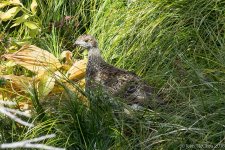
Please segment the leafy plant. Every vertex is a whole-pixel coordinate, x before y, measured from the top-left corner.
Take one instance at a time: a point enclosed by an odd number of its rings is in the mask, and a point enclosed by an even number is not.
[[[0,20],[1,22],[5,22],[8,21],[13,23],[7,24],[8,27],[10,24],[10,28],[16,27],[17,26],[21,26],[20,31],[20,35],[24,34],[29,37],[29,36],[32,37],[36,36],[39,32],[41,28],[41,24],[39,23],[39,19],[37,15],[36,16],[37,10],[37,5],[38,7],[36,0],[32,0],[32,2],[29,8],[27,8],[19,1],[21,0],[8,0],[0,2],[0,8],[2,9],[7,7],[3,13],[1,10],[0,15]]]
[[[38,7],[35,15],[30,8],[32,1],[23,1],[23,7],[18,3],[4,5],[1,0],[2,14],[14,7],[21,9],[27,8],[29,16],[28,21],[36,22],[41,29],[40,35],[24,40],[46,50],[59,60],[62,65],[59,69],[67,78],[62,81],[55,78],[55,85],[51,92],[45,96],[44,101],[39,100],[37,85],[33,87],[28,98],[33,100],[37,105],[44,106],[37,109],[40,114],[34,114],[35,122],[37,126],[30,131],[13,126],[8,127],[11,123],[4,119],[0,135],[2,140],[12,140],[32,138],[48,133],[57,133],[57,139],[47,140],[50,144],[62,147],[82,149],[178,149],[187,148],[192,145],[198,146],[205,145],[215,148],[224,142],[224,79],[225,68],[224,33],[224,18],[225,10],[223,1],[201,0],[197,1],[183,0],[176,1],[166,0],[129,0],[125,1],[117,0],[85,0],[81,1],[67,0],[37,0]],[[118,109],[111,105],[112,100],[101,91],[95,92],[87,96],[91,102],[85,106],[82,98],[77,94],[79,90],[79,83],[74,82],[83,78],[86,62],[82,61],[71,67],[71,63],[78,58],[84,58],[72,44],[77,36],[88,32],[96,37],[102,54],[106,61],[118,67],[133,71],[155,88],[165,104],[153,110],[136,112],[126,115],[122,109]],[[10,29],[16,18],[22,16],[26,13],[20,10],[12,20],[2,21],[0,39],[2,53],[14,52],[18,49],[9,50],[15,41],[21,45],[21,39],[28,37],[24,29],[31,30],[23,23]],[[17,72],[15,75],[25,75],[24,69],[9,63],[9,67],[1,65],[0,70],[3,75],[7,67],[8,74]],[[52,71],[45,74],[40,84],[42,95],[48,92],[46,84],[51,84]],[[17,76],[10,75],[11,80],[1,79],[3,86],[14,82]],[[20,101],[25,94],[22,94],[14,99]],[[67,51],[62,59],[59,59],[62,51]],[[63,60],[67,55],[72,57],[67,62]],[[2,91],[6,91],[8,87],[2,87]],[[81,70],[77,70],[76,65],[80,66]],[[30,77],[36,76],[29,72]],[[39,117],[44,113],[44,117]],[[83,86],[84,82],[80,81]],[[76,80],[73,76],[77,76]]]
[[[61,64],[59,60],[52,54],[45,50],[39,48],[33,45],[24,45],[21,49],[17,51],[12,54],[6,54],[2,56],[8,60],[8,64],[11,64],[10,67],[13,67],[17,65],[21,66],[32,72],[31,77],[20,76],[14,75],[4,75],[6,74],[1,75],[1,79],[10,81],[10,83],[6,82],[5,87],[10,91],[16,95],[24,94],[25,93],[29,95],[30,93],[29,91],[33,91],[32,93],[36,93],[38,99],[43,99],[47,96],[54,90],[59,94],[64,91],[58,87],[56,83],[58,82],[62,82],[68,86],[75,92],[80,93],[76,88],[70,86],[69,80],[71,81],[73,80],[77,82],[80,81],[80,85],[84,86],[85,82],[83,78],[84,78],[86,70],[86,66],[87,60],[80,60],[73,64],[71,57],[72,57],[69,52],[65,52],[65,55],[61,55],[66,59],[65,63],[70,62],[70,64]],[[81,97],[83,97],[83,101],[88,105],[88,100],[81,94],[77,94]],[[12,94],[4,94],[7,99],[11,98]],[[63,76],[63,71],[67,73]],[[6,65],[5,70],[9,69]],[[7,93],[7,91],[4,92]]]

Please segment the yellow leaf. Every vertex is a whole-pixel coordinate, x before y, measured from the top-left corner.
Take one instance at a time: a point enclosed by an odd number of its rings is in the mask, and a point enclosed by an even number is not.
[[[22,5],[20,6],[24,5],[19,1],[21,0],[10,0],[10,2],[9,0],[10,4],[17,5]]]
[[[65,79],[65,74],[64,76],[61,72],[57,71],[55,72],[54,73],[54,78],[58,80],[64,81]]]
[[[2,78],[6,80],[8,80],[11,82],[6,84],[9,85],[6,87],[8,87],[7,89],[11,91],[15,91],[20,92],[21,90],[23,91],[27,91],[30,86],[31,86],[32,82],[33,79],[29,77],[22,76],[10,75],[1,75],[0,78]]]
[[[45,75],[44,73],[40,79],[40,83],[39,81],[38,86],[39,97],[42,98],[43,98],[49,94],[53,89],[55,84],[55,80],[54,75],[51,74],[51,75],[47,73],[45,73]]]
[[[0,8],[4,8],[6,6],[10,4],[10,3],[6,1],[7,2],[1,2],[0,4]]]
[[[16,63],[12,61],[8,61],[5,65],[7,67],[12,67],[16,65]]]
[[[74,63],[72,67],[70,68],[66,74],[68,76],[69,80],[76,80],[76,81],[80,80],[85,77],[86,71],[87,60],[85,58],[84,60],[80,60],[80,61]]]
[[[5,66],[0,66],[0,75],[2,75],[4,70],[5,70]],[[0,77],[0,79],[1,79],[1,78]],[[1,84],[0,83],[0,85],[1,85]]]
[[[24,22],[24,26],[25,25],[29,28],[33,30],[39,29],[38,28],[38,26],[33,22]]]
[[[78,82],[78,83],[80,86],[81,87],[84,89],[85,87],[85,83],[86,85],[85,79],[83,79]]]
[[[24,41],[26,40],[22,41],[15,41],[16,44],[20,46],[29,45],[32,43],[29,41]]]
[[[18,47],[14,45],[10,46],[8,49],[9,51],[18,50]]]
[[[61,61],[62,60],[65,60],[65,64],[72,65],[72,52],[71,52],[67,50],[68,51],[63,51],[60,56]]]
[[[33,14],[37,13],[36,12],[36,9],[38,5],[36,1],[37,0],[32,0],[32,2],[30,8]]]
[[[22,101],[18,102],[19,108],[20,110],[26,113],[28,114],[26,115],[31,115],[32,103],[28,101],[23,101],[21,102]]]
[[[47,72],[49,73],[47,75],[50,74],[57,80],[62,82],[66,82],[66,80],[65,75],[64,75],[60,72],[58,71],[56,71],[52,73]],[[40,73],[34,76],[35,80],[40,81],[38,80],[42,80],[40,79],[45,75],[46,75],[46,71],[42,72],[40,72]]]
[[[0,93],[6,98],[10,100],[18,96],[23,99],[27,99],[28,98],[27,95],[30,87],[33,86],[34,81],[35,80],[29,77],[22,76],[10,75],[1,75],[0,78],[4,79],[5,81],[4,88],[2,88]]]
[[[54,71],[60,68],[61,66],[61,65],[58,59],[52,54],[45,50],[39,48],[33,45],[26,45],[16,52],[12,54],[6,54],[2,56],[6,58],[7,59],[13,61],[17,64],[22,66],[33,72],[38,73],[38,74],[41,73],[48,71]]]
[[[13,19],[16,14],[20,11],[20,8],[18,7],[14,7],[12,8],[7,11],[0,14],[0,19],[3,21],[5,21]]]
[[[26,20],[30,17],[26,14],[22,15],[21,17],[17,17],[15,21],[14,22],[14,23],[10,28],[17,26],[26,21]]]

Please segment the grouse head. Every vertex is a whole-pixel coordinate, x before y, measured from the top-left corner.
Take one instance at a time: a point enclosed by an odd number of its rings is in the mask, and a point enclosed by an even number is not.
[[[98,46],[97,47],[97,42],[95,38],[93,36],[89,35],[83,35],[79,37],[78,38],[75,42],[75,46],[76,45],[89,49],[93,48],[97,48]]]

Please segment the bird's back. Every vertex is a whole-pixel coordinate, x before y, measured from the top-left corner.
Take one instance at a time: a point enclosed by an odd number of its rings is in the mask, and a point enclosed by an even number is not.
[[[114,96],[119,97],[126,100],[128,104],[138,104],[143,105],[150,99],[152,91],[152,88],[146,84],[135,74],[115,67],[109,64],[105,63],[104,63],[99,66],[95,68],[94,66],[88,66],[86,80],[86,84],[87,90],[90,89],[100,86],[110,94]]]

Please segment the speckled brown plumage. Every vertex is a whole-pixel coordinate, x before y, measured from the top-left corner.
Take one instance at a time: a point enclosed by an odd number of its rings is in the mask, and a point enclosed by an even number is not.
[[[80,36],[76,41],[75,44],[83,47],[87,49],[88,49],[88,63],[86,73],[86,90],[90,90],[95,88],[96,87],[100,86],[111,95],[125,99],[127,104],[134,105],[132,104],[137,104],[141,106],[149,104],[150,99],[152,99],[152,88],[143,82],[138,76],[131,72],[126,71],[115,67],[105,62],[101,56],[99,51],[97,42],[94,37],[93,37],[89,35],[82,35],[84,36]]]

